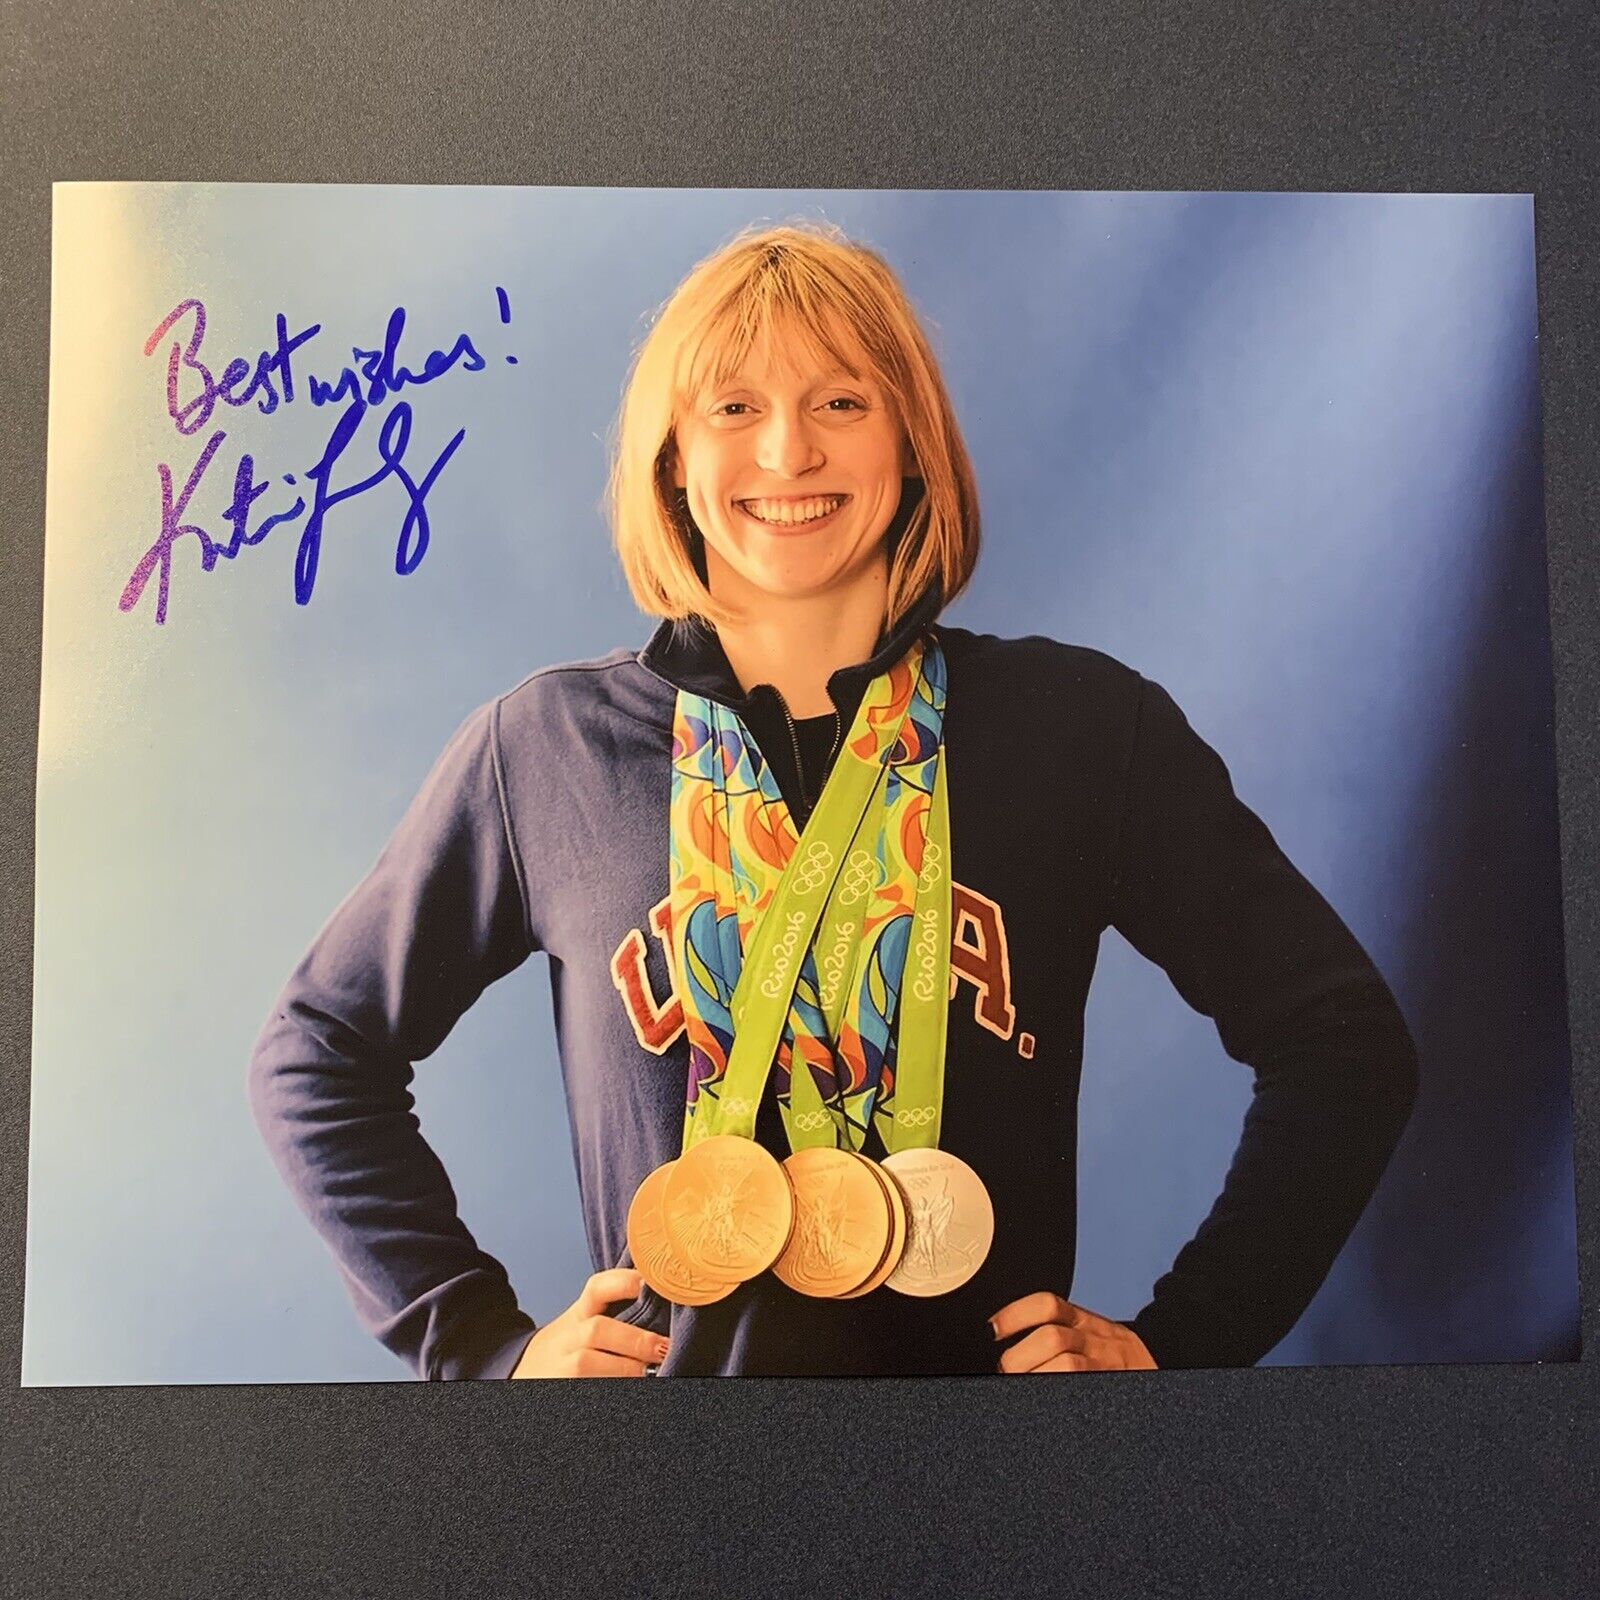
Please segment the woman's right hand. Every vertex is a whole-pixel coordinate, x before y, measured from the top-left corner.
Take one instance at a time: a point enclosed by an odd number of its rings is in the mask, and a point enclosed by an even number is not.
[[[634,1301],[644,1289],[640,1274],[630,1267],[597,1272],[588,1279],[578,1299],[562,1313],[538,1329],[531,1338],[511,1375],[513,1379],[560,1377],[643,1377],[646,1365],[657,1365],[665,1359],[669,1346],[662,1336],[603,1314],[608,1305]]]

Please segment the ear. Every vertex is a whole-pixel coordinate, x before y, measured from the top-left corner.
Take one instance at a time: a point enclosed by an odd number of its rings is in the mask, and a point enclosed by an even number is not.
[[[670,457],[672,480],[674,487],[681,489],[686,489],[686,474],[681,455],[677,448],[675,438],[669,437],[666,447]]]

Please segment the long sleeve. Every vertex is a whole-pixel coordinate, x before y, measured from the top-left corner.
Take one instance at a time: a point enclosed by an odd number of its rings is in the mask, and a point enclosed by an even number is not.
[[[413,1114],[412,1063],[430,1055],[487,986],[522,962],[533,948],[517,866],[509,841],[496,739],[496,706],[469,717],[447,747],[367,877],[336,910],[294,972],[256,1043],[247,1077],[252,1111],[282,1177],[332,1253],[360,1319],[381,1342],[426,1379],[508,1376],[535,1325],[518,1307],[503,1265],[480,1250],[457,1214],[456,1194]]]
[[[1131,1324],[1161,1367],[1252,1365],[1288,1332],[1312,1298],[1365,1207],[1411,1112],[1418,1076],[1414,1044],[1393,996],[1369,958],[1330,906],[1285,857],[1260,819],[1236,798],[1224,764],[1160,687],[1143,680],[1109,919],[1141,953],[1164,968],[1187,1004],[1214,1020],[1226,1052],[1255,1071],[1254,1093],[1221,1195]]]

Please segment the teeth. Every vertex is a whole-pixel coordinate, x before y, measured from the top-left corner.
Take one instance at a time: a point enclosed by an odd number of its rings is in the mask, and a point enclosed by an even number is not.
[[[760,520],[778,525],[796,525],[818,519],[838,509],[847,498],[842,495],[830,496],[815,496],[796,501],[784,501],[760,499],[746,500],[739,502],[748,513]]]

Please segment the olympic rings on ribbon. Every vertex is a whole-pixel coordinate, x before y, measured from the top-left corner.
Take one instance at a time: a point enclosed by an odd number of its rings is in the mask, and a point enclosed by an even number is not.
[[[795,889],[796,894],[811,894],[823,883],[834,863],[834,858],[830,847],[825,840],[812,840],[796,872]]]
[[[846,906],[853,906],[866,896],[873,886],[877,875],[872,857],[865,851],[859,849],[852,852],[840,891],[840,904]]]

